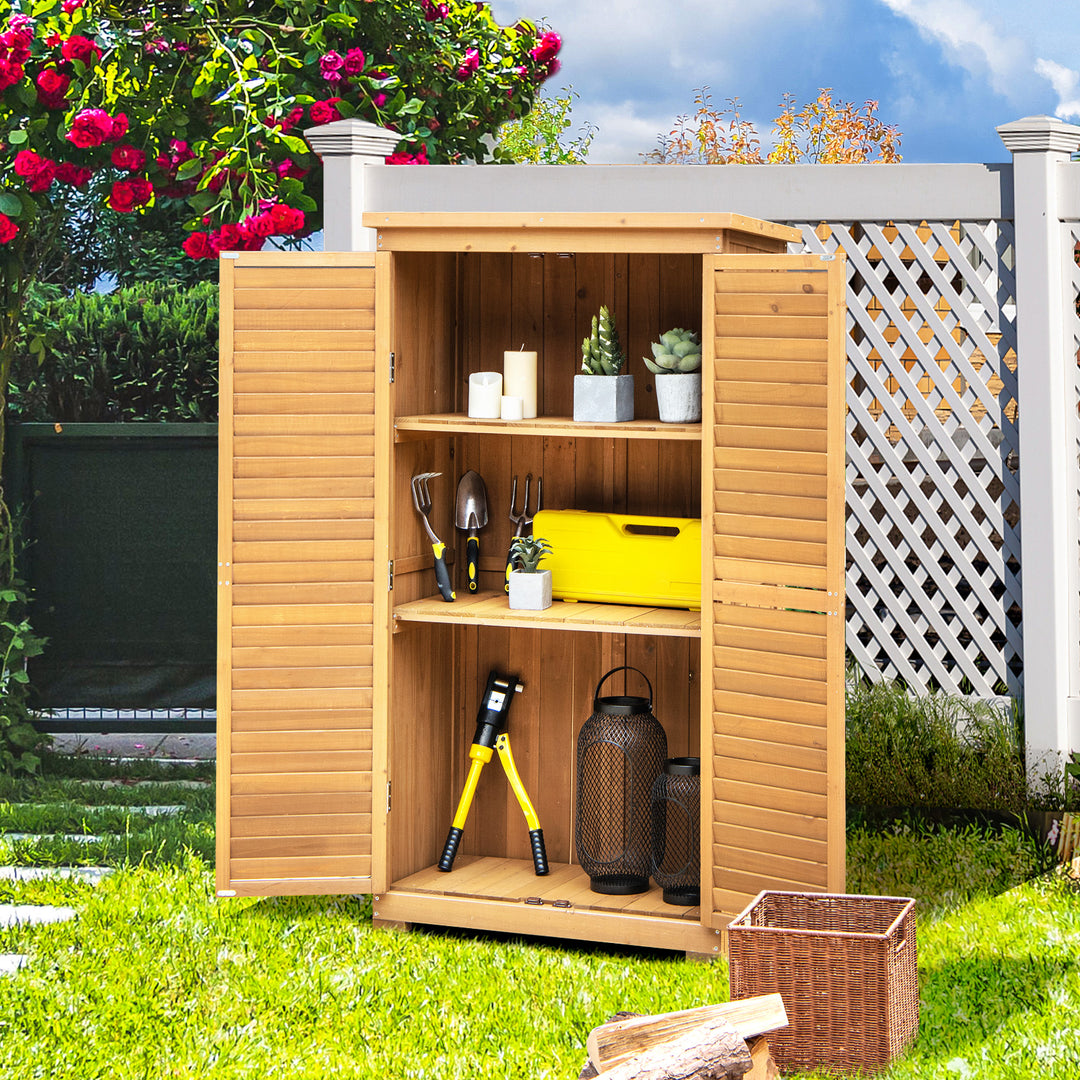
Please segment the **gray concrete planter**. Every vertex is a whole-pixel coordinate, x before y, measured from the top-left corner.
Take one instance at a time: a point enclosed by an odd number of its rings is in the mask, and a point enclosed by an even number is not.
[[[634,419],[634,375],[620,375],[614,376],[579,374],[574,377],[574,422],[623,422]]]
[[[696,372],[659,374],[655,376],[656,394],[660,421],[670,423],[689,423],[701,421],[701,404],[702,384],[701,371]]]
[[[515,610],[544,610],[552,606],[552,579],[550,570],[539,570],[534,572],[511,571],[509,583],[509,607]]]

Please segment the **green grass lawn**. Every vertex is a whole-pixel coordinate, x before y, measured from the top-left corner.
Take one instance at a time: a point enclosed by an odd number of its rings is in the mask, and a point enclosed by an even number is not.
[[[72,881],[0,882],[0,902],[68,904],[80,912],[75,922],[0,932],[0,951],[26,953],[30,964],[14,976],[0,977],[0,1077],[115,1078],[401,1077],[577,1077],[588,1031],[618,1009],[656,1012],[727,1000],[726,963],[689,963],[677,955],[453,932],[373,930],[369,898],[213,899],[212,877],[212,793],[173,785],[98,789],[55,777],[0,789],[0,828],[21,831],[34,822],[65,833],[116,828],[118,846],[69,844],[62,856],[87,864],[121,867],[97,887]],[[917,896],[922,1021],[918,1043],[885,1076],[892,1078],[1040,1077],[1074,1080],[1080,1075],[1080,892],[1046,870],[1038,851],[1014,829],[937,830],[899,825],[849,829],[849,890]],[[119,791],[126,803],[187,803],[183,816],[166,820],[85,808],[116,804]],[[7,846],[0,862],[55,863],[60,852],[20,843]],[[23,810],[13,803],[48,803],[47,791],[63,797],[61,808]]]

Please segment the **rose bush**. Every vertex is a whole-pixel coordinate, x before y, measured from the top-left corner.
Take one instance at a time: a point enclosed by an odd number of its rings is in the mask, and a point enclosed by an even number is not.
[[[146,213],[157,224],[182,218],[190,234],[182,248],[193,259],[215,259],[221,250],[258,249],[272,236],[294,245],[321,226],[321,168],[301,135],[304,128],[356,115],[400,134],[393,163],[455,162],[489,157],[487,138],[505,121],[526,113],[540,84],[557,69],[558,36],[527,21],[502,28],[483,2],[412,0],[338,0],[332,7],[306,0],[0,0],[0,463],[3,458],[3,414],[11,362],[28,287],[47,268],[70,261],[78,237]],[[12,524],[0,489],[0,591],[11,577]],[[44,341],[34,338],[28,347],[44,356]],[[78,279],[84,287],[95,280],[92,272]]]

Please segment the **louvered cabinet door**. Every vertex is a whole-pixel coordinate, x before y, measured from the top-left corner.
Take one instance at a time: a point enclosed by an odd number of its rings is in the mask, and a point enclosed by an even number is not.
[[[712,529],[705,528],[704,581],[711,584],[711,604],[703,604],[703,648],[713,676],[704,688],[703,759],[704,823],[703,912],[721,927],[762,889],[842,892],[844,884],[844,395],[845,285],[843,260],[806,255],[737,255],[706,259],[705,310],[714,312],[713,334],[705,334],[703,516],[712,511]]]
[[[372,871],[373,631],[375,480],[374,423],[375,255],[256,253],[221,260],[217,884],[219,896],[370,892]]]

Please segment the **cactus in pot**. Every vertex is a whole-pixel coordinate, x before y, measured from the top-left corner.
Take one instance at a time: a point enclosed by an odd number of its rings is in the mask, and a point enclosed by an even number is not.
[[[599,314],[592,317],[591,333],[584,338],[582,344],[582,373],[575,377],[574,392],[574,421],[621,422],[633,419],[633,375],[621,374],[625,358],[620,345],[614,318],[606,306],[601,306]]]
[[[539,568],[539,563],[553,550],[544,538],[533,536],[515,536],[511,542],[510,555],[513,566],[509,578],[509,605],[511,609],[524,610],[544,610],[552,605],[552,583],[550,570]]]
[[[614,320],[606,306],[601,306],[598,316],[592,316],[591,334],[583,339],[582,347],[583,357],[582,370],[584,374],[614,376],[618,376],[624,363],[624,356],[622,352]]]
[[[662,422],[690,423],[701,420],[701,353],[700,334],[677,327],[660,335],[660,340],[651,344],[652,358],[642,357],[646,367],[656,376],[655,380],[659,417]]]

